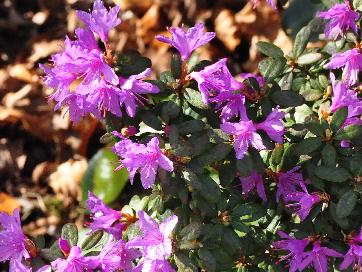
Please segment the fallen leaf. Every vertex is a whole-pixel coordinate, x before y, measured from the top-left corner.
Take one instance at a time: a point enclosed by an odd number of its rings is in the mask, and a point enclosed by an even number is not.
[[[1,192],[0,193],[0,212],[4,212],[10,214],[14,213],[13,212],[16,208],[20,208],[20,205],[17,200],[13,197],[5,193]]]

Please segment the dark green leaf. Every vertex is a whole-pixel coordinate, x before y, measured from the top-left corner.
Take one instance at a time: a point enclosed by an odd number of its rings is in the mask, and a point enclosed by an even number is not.
[[[299,156],[302,155],[308,155],[316,150],[320,147],[322,143],[322,139],[318,137],[313,137],[305,139],[304,140],[296,144],[294,150],[295,154]]]
[[[300,91],[300,93],[304,98],[307,101],[315,101],[322,97],[323,95],[323,91],[318,89],[306,88],[302,88]]]
[[[179,251],[174,254],[174,259],[179,272],[197,272],[198,270],[196,263],[191,259],[184,253],[180,251]]]
[[[338,131],[335,137],[336,140],[353,140],[358,138],[362,136],[362,126],[360,125],[349,125]]]
[[[283,107],[294,107],[302,105],[304,102],[304,100],[302,96],[292,91],[277,91],[273,93],[271,97],[274,103]]]
[[[346,107],[341,107],[343,108],[339,108],[333,115],[330,124],[330,126],[333,132],[337,132],[343,124],[345,121],[348,115],[348,108]]]
[[[144,71],[152,66],[151,60],[139,54],[139,52],[135,51],[128,51],[118,55],[117,60],[117,62],[115,68],[114,68],[117,74],[124,77],[129,77],[127,76],[138,74]]]
[[[327,181],[336,182],[343,182],[347,180],[350,176],[350,174],[343,168],[330,167],[322,166],[318,166],[315,171],[315,173],[318,177]]]
[[[259,69],[261,73],[265,78],[270,79],[274,78],[280,75],[283,71],[286,63],[286,59],[284,58],[272,58],[270,57],[263,60],[259,63]]]
[[[256,44],[257,46],[259,51],[263,54],[270,57],[283,57],[284,55],[283,51],[277,46],[272,43],[260,41]]]
[[[212,272],[216,271],[216,260],[212,253],[208,250],[204,248],[202,248],[198,250],[198,254],[201,260],[201,267],[206,271]]]
[[[296,36],[292,52],[294,59],[297,59],[304,51],[309,41],[311,33],[311,27],[309,26],[305,26],[300,30]]]
[[[343,194],[339,200],[337,204],[336,211],[336,215],[340,218],[344,218],[350,215],[353,210],[355,206],[357,201],[357,197],[354,191],[353,190],[349,190]]]
[[[322,154],[322,159],[324,164],[329,167],[334,167],[336,164],[336,151],[334,147],[330,144],[326,144],[322,151],[321,156]]]
[[[174,54],[172,55],[171,64],[171,69],[173,77],[179,79],[181,76],[182,66],[182,62],[179,54]]]
[[[172,120],[178,117],[181,111],[181,106],[173,101],[168,101],[162,105],[161,112],[161,116],[163,120],[167,123],[169,123],[171,119]],[[159,126],[159,124],[156,125],[156,122],[155,124],[158,128]],[[174,99],[177,101],[177,98]]]
[[[200,120],[188,120],[190,121],[186,121],[178,125],[179,133],[182,134],[189,134],[201,131],[204,129],[205,125],[205,123]]]
[[[203,224],[200,222],[193,222],[183,228],[179,233],[178,236],[180,236],[181,240],[186,240],[191,241],[195,240],[199,238],[202,232],[203,228]]]
[[[280,144],[277,144],[272,152],[271,159],[271,164],[274,166],[278,166],[282,159],[282,158],[284,151],[284,145]]]
[[[281,79],[279,82],[279,83],[281,90],[290,90],[292,88],[293,80],[293,73],[292,72],[285,74]]]

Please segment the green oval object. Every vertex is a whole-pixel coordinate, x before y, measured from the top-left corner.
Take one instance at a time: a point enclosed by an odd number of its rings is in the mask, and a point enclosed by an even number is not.
[[[118,158],[112,151],[107,148],[103,148],[96,153],[90,161],[88,168],[82,182],[83,201],[87,198],[88,191],[91,191],[103,201],[107,204],[111,203],[116,200],[124,188],[127,183],[128,179],[128,173],[126,167],[118,171],[113,170],[117,167]]]

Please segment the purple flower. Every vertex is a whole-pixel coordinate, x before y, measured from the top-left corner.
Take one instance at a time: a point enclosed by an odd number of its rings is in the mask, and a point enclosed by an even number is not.
[[[131,272],[153,272],[157,271],[164,272],[176,272],[176,270],[171,266],[167,260],[155,260],[143,259],[143,261]]]
[[[343,72],[342,78],[348,85],[352,85],[356,83],[358,80],[358,76],[359,72],[362,68],[362,54],[360,53],[360,49],[357,48],[353,48],[342,53],[338,53],[332,56],[330,62],[325,65],[325,68],[330,69],[334,69],[344,67]]]
[[[358,30],[356,22],[360,17],[358,13],[352,10],[348,1],[343,2],[345,3],[340,4],[336,4],[328,10],[324,12],[319,12],[318,16],[329,21],[326,26],[325,30],[325,34],[327,38],[332,39],[336,39],[342,36],[348,31],[353,31],[356,35],[358,32]]]
[[[200,90],[204,104],[208,104],[208,100],[211,92],[211,94],[215,95],[222,91],[232,92],[241,89],[243,85],[242,83],[235,80],[228,69],[226,65],[227,60],[228,59],[224,58],[213,64],[206,67],[202,70],[198,72],[193,72],[189,74],[193,79],[197,81],[199,90]]]
[[[332,104],[330,108],[330,112],[334,112],[340,108],[344,107],[348,107],[348,118],[349,118],[362,115],[362,100],[359,99],[356,92],[352,90],[347,88],[347,87],[344,83],[340,81],[336,81],[333,73],[331,73],[330,76],[333,87],[333,91]]]
[[[234,144],[233,144],[237,159],[242,159],[247,151],[250,145],[251,145],[258,150],[262,150],[266,148],[263,143],[261,136],[256,132],[255,126],[251,120],[246,121],[241,121],[238,123],[234,123],[226,122],[220,125],[220,128],[226,133],[233,136],[234,140]]]
[[[223,122],[225,122],[231,119],[231,118],[240,116],[242,120],[247,118],[247,116],[246,111],[244,103],[245,103],[245,96],[241,93],[237,91],[222,91],[217,95],[209,100],[211,102],[216,102],[216,106],[214,107],[218,110],[221,110],[220,115],[222,123]]]
[[[171,33],[172,37],[171,39],[166,37],[162,35],[157,35],[156,37],[159,41],[164,42],[170,44],[178,50],[181,55],[182,60],[187,60],[190,56],[194,50],[204,45],[210,41],[215,37],[215,32],[204,32],[204,26],[201,22],[195,25],[195,26],[188,29],[187,32],[182,28],[176,27],[171,27],[167,29]]]
[[[302,221],[306,219],[314,205],[319,202],[322,201],[321,196],[316,193],[309,194],[304,184],[302,183],[301,182],[301,187],[303,191],[303,192],[297,191],[289,194],[284,197],[284,199],[287,203],[291,202],[293,202],[285,206],[289,208],[290,208],[295,211],[299,216]]]
[[[92,257],[86,257],[82,255],[81,249],[77,246],[73,246],[71,249],[69,254],[66,259],[59,258],[52,262],[51,264],[53,268],[54,268],[56,272],[67,272],[82,271],[95,269],[98,265],[96,258]]]
[[[126,167],[128,171],[131,184],[133,184],[134,177],[136,172],[140,172],[142,185],[146,189],[151,188],[155,181],[158,166],[165,170],[169,172],[173,171],[173,164],[162,152],[159,146],[159,142],[157,137],[152,138],[146,145],[142,144],[134,143],[130,140],[125,138],[120,134],[118,132],[114,132],[114,135],[119,137],[122,139],[117,143],[116,143],[112,150],[116,154],[121,158],[121,164],[116,170]]]
[[[57,102],[55,109],[56,110],[63,106],[68,106],[71,120],[76,123],[83,116],[93,111],[98,107],[98,111],[108,110],[116,114],[120,114],[120,110],[118,109],[116,103],[120,100],[116,98],[117,90],[116,86],[119,84],[119,78],[108,64],[103,53],[97,46],[93,33],[89,30],[77,29],[76,32],[78,39],[73,41],[66,37],[64,50],[60,53],[56,54],[52,56],[53,67],[40,66],[46,74],[44,78],[45,83],[51,88],[57,90],[48,98]]]
[[[121,23],[121,21],[118,17],[118,15],[120,8],[119,6],[115,6],[108,11],[103,4],[102,0],[95,0],[93,7],[93,11],[91,13],[87,13],[83,11],[77,11],[77,15],[87,26],[91,30],[98,35],[105,44],[108,40],[108,34],[111,29],[115,27]]]
[[[237,159],[242,159],[249,147],[251,145],[258,150],[262,150],[266,148],[263,143],[261,136],[257,132],[258,129],[263,130],[267,133],[270,138],[279,143],[283,143],[284,127],[281,120],[284,116],[284,112],[279,112],[277,107],[273,112],[269,114],[265,121],[255,124],[251,120],[245,119],[237,123],[226,122],[220,125],[220,128],[226,133],[234,137],[234,147],[236,154]]]
[[[124,224],[120,222],[122,215],[119,211],[114,210],[105,205],[102,201],[91,192],[88,192],[88,199],[86,202],[87,207],[91,214],[92,223],[90,225],[91,230],[94,231],[99,230],[103,230],[113,235],[118,239],[120,239],[122,235],[122,231],[124,228]]]
[[[134,259],[135,259],[141,256],[140,251],[128,247],[127,243],[122,240],[116,241],[118,242],[113,241],[109,241],[104,247],[101,251],[99,255],[96,257],[98,262],[98,266],[97,268],[104,272],[123,271],[128,272],[132,271],[133,267],[132,263]]]
[[[13,215],[9,215],[3,212],[0,213],[0,262],[10,261],[10,272],[23,271],[29,271],[29,268],[25,266],[22,262],[23,258],[27,259],[31,257],[30,253],[26,250],[26,237],[22,230],[21,225],[20,217],[18,208],[13,213]]]
[[[174,215],[166,219],[160,224],[159,224],[149,216],[143,211],[139,211],[138,214],[139,219],[139,223],[142,234],[140,237],[137,237],[127,243],[131,247],[139,247],[143,248],[144,253],[144,257],[142,261],[142,271],[174,271],[167,262],[167,258],[172,254],[172,241],[170,236],[172,231],[175,227],[178,221],[178,217]],[[160,269],[163,267],[167,269],[164,270]],[[158,268],[154,270],[153,268]]]
[[[340,266],[340,269],[343,270],[347,269],[348,267],[352,265],[352,268],[357,270],[358,271],[361,269],[362,265],[362,236],[361,238],[362,231],[359,231],[361,232],[357,235],[354,234],[347,236],[348,238],[347,240],[350,247],[347,253],[345,254],[344,259]]]
[[[289,268],[289,272],[293,272],[297,271],[302,261],[302,254],[309,243],[308,237],[300,240],[293,237],[281,231],[278,231],[278,235],[282,238],[285,239],[273,243],[273,247],[277,250],[283,250],[288,251],[290,252],[286,255],[281,257],[279,261],[288,261],[290,266]]]
[[[296,189],[305,187],[305,185],[302,174],[300,173],[295,173],[301,168],[298,166],[286,172],[281,172],[277,173],[277,191],[276,196],[277,202],[279,202],[281,195],[285,201],[287,196],[294,193],[298,191],[299,190]]]
[[[262,175],[258,173],[255,171],[253,171],[250,176],[246,177],[241,177],[239,178],[241,182],[243,195],[247,196],[255,187],[259,196],[263,201],[267,201],[267,197],[265,191]]]
[[[299,268],[301,272],[304,269],[309,266],[313,266],[316,272],[327,272],[328,270],[328,261],[327,257],[343,257],[343,255],[330,248],[324,247],[321,246],[319,241],[315,241],[313,245],[313,249],[309,252],[305,252],[302,254],[303,260],[300,265]]]
[[[283,136],[285,132],[285,129],[283,124],[281,120],[284,118],[285,114],[284,112],[279,111],[279,109],[275,108],[267,117],[265,121],[262,122],[255,125],[256,129],[259,130],[264,130],[270,138],[274,141],[278,143],[283,143]]]
[[[124,105],[127,113],[130,117],[134,117],[136,110],[137,101],[142,104],[142,99],[145,99],[140,95],[150,93],[157,93],[160,91],[158,87],[148,82],[143,81],[139,80],[149,76],[152,72],[150,68],[148,68],[141,73],[136,75],[132,75],[127,78],[119,78],[120,84],[120,88],[121,90],[119,95],[120,97],[120,103]]]

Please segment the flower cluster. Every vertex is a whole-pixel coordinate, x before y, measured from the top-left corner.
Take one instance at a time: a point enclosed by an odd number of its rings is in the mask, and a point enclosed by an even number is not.
[[[86,28],[79,28],[75,30],[77,39],[73,41],[68,37],[66,37],[63,52],[54,55],[51,60],[53,64],[50,67],[45,65],[40,66],[45,73],[44,82],[51,88],[57,90],[49,97],[56,102],[55,110],[64,106],[68,107],[70,118],[73,122],[78,122],[80,118],[90,113],[99,118],[104,117],[106,110],[117,116],[121,116],[122,114],[120,107],[124,106],[128,115],[133,117],[135,113],[137,102],[143,99],[141,95],[149,93],[158,93],[160,89],[149,83],[140,80],[150,75],[151,70],[147,69],[142,73],[126,78],[119,77],[112,67],[115,60],[107,44],[109,30],[121,23],[121,21],[118,17],[119,7],[115,7],[108,11],[104,6],[102,0],[96,0],[93,8],[93,12],[89,14],[79,10],[77,14],[85,24]],[[105,44],[106,52],[104,52],[99,48],[94,34],[97,34]]]
[[[143,80],[152,74],[149,62],[145,66],[141,55],[126,73],[128,55],[112,53],[108,33],[122,22],[118,17],[119,7],[107,9],[100,0],[96,0],[91,12],[78,11],[77,15],[86,26],[76,30],[76,39],[66,38],[63,52],[54,55],[50,66],[42,65],[45,83],[56,91],[49,97],[56,102],[55,110],[66,105],[72,121],[77,122],[88,113],[106,123],[107,133],[104,139],[113,144],[112,151],[119,158],[115,171],[126,168],[130,184],[140,181],[144,189],[152,189],[151,196],[135,197],[120,211],[111,208],[90,191],[86,204],[91,217],[85,239],[101,234],[109,238],[94,246],[94,251],[89,250],[81,243],[59,238],[57,256],[41,271],[140,271],[145,272],[187,270],[220,271],[247,270],[280,270],[280,263],[289,262],[289,271],[328,271],[334,258],[342,258],[336,265],[342,270],[349,269],[362,270],[362,235],[354,233],[361,227],[362,222],[358,216],[361,194],[361,167],[362,103],[360,94],[359,75],[362,65],[360,34],[360,8],[346,0],[317,15],[325,20],[325,38],[329,40],[328,49],[307,48],[313,25],[323,20],[318,20],[302,29],[290,54],[264,41],[256,45],[266,57],[259,66],[260,74],[243,73],[236,76],[227,65],[228,60],[224,57],[213,63],[202,61],[195,64],[191,55],[216,37],[215,33],[206,31],[202,22],[188,28],[175,26],[168,28],[169,35],[159,35],[155,38],[174,47],[180,53],[173,55],[170,70],[161,74],[159,80]],[[10,261],[11,271],[29,271],[33,252],[20,228],[18,211],[12,216],[0,214],[0,261]],[[274,250],[288,252],[276,262]],[[278,1],[268,0],[268,4],[276,9]],[[339,42],[345,46],[331,46]],[[253,0],[254,7],[261,1]],[[277,242],[276,232],[282,239]],[[252,198],[253,190],[258,197]]]

